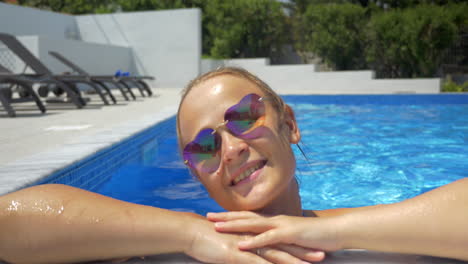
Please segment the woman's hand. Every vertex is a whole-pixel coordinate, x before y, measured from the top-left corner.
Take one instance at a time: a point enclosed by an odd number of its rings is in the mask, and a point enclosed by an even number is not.
[[[302,260],[315,261],[321,261],[324,257],[323,252],[317,252],[291,245],[286,245],[275,247],[261,247],[256,250],[248,251],[239,250],[238,244],[251,236],[240,234],[224,234],[215,231],[214,224],[204,220],[195,219],[190,228],[191,232],[194,236],[190,246],[185,253],[201,261],[211,263],[260,263],[264,264],[271,263],[283,264],[298,263],[309,263]]]
[[[335,226],[338,222],[332,217],[326,219],[285,216],[275,216],[269,217],[260,215],[256,213],[246,211],[244,212],[211,213],[207,215],[208,220],[216,222],[215,229],[220,232],[233,232],[242,233],[249,232],[259,235],[244,240],[238,243],[240,249],[245,250],[281,244],[294,245],[310,249],[318,249],[326,251],[335,251],[341,249]]]

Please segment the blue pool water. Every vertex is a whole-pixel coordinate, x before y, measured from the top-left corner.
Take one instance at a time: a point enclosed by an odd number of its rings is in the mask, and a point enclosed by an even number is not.
[[[302,148],[307,154],[307,159],[301,155],[297,148],[293,147],[298,162],[297,173],[303,205],[307,209],[321,209],[359,206],[397,202],[417,195],[442,185],[468,176],[468,96],[427,96],[397,95],[395,96],[284,96],[285,100],[294,108],[302,135]],[[164,134],[160,130],[154,138],[148,138],[137,153],[141,155],[121,167],[108,181],[101,185],[97,192],[127,201],[181,211],[189,211],[203,214],[210,211],[219,211],[223,209],[211,200],[199,182],[190,175],[178,157],[175,127],[175,117],[163,122],[160,126],[164,127]]]

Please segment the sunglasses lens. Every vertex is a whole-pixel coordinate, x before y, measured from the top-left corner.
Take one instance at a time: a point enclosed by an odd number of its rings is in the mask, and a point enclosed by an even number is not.
[[[221,141],[220,136],[216,133],[212,133],[215,131],[212,129],[204,129],[197,135],[196,139],[185,146],[183,153],[183,158],[187,161],[189,166],[199,171],[211,173],[217,170],[220,162],[220,156],[219,152]]]
[[[263,117],[265,113],[265,108],[263,102],[260,101],[260,96],[253,94],[249,94],[242,99],[239,103],[231,107],[226,111],[225,116],[225,120],[229,121],[226,125],[232,133],[239,136],[247,134],[260,125],[256,121],[264,121]]]
[[[183,151],[183,157],[190,167],[198,171],[206,173],[212,173],[218,169],[220,162],[221,136],[214,130],[209,128],[201,131],[199,133],[193,141],[186,145]],[[225,120],[228,121],[226,125],[229,130],[236,136],[242,136],[246,138],[251,137],[256,137],[255,133],[250,133],[258,127],[263,125],[265,112],[264,104],[260,99],[261,97],[255,94],[249,94],[242,99],[239,103],[229,108],[225,114]]]

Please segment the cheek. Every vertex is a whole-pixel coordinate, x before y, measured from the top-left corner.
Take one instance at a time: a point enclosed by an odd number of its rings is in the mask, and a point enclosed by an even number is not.
[[[202,175],[200,176],[204,178],[198,178],[203,186],[204,186],[210,197],[216,200],[218,200],[216,199],[225,195],[225,190],[222,186],[220,182],[219,178],[216,177],[216,175]]]
[[[279,156],[279,160],[281,163],[282,173],[284,173],[287,175],[293,175],[295,174],[296,162],[295,158],[288,136],[284,134],[280,134],[279,136],[278,134],[278,149],[276,150]]]

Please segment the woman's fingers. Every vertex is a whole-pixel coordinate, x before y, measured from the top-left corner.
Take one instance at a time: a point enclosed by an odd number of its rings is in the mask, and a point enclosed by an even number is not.
[[[221,232],[240,232],[261,233],[269,230],[273,228],[275,224],[271,221],[268,221],[268,219],[260,218],[250,219],[232,220],[228,222],[216,222],[214,225],[216,231]]]
[[[317,262],[322,261],[325,257],[325,252],[319,250],[315,250],[301,247],[300,246],[284,244],[280,244],[275,246],[279,250],[287,252],[292,255],[300,259],[312,262]]]
[[[207,215],[207,219],[211,221],[217,222],[220,221],[228,221],[242,219],[246,219],[250,218],[261,217],[261,215],[248,211],[234,211],[232,212],[212,213],[208,213]]]
[[[288,243],[288,241],[283,241],[283,237],[280,232],[277,231],[279,230],[269,230],[254,237],[238,242],[238,247],[243,250],[248,250],[250,249],[264,247],[264,246],[277,244],[284,243]]]
[[[279,264],[304,264],[308,263],[296,257],[288,252],[269,247],[265,247],[263,248],[258,248],[252,251],[253,252],[257,255],[267,260],[272,263]]]

